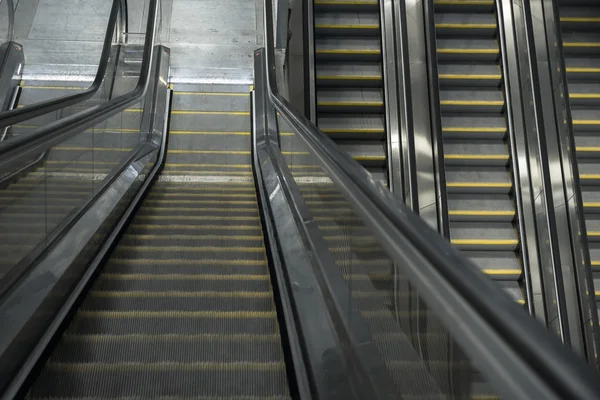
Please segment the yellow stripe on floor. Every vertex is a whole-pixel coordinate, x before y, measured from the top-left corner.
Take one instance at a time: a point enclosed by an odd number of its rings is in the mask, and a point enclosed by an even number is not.
[[[600,99],[600,93],[570,93],[569,96],[569,98],[578,99]]]
[[[575,125],[600,125],[600,120],[572,120],[572,124]]]
[[[600,42],[563,42],[563,47],[600,47]]]

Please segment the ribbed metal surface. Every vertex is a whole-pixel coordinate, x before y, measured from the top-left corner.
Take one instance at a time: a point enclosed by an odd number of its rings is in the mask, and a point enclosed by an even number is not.
[[[577,1],[559,1],[559,10],[566,70],[573,128],[583,201],[583,205],[597,302],[600,301],[600,176],[600,108],[600,5],[595,1],[575,0]]]
[[[82,303],[28,394],[29,399],[67,398],[262,399],[288,399],[289,394],[284,357],[253,182],[236,173],[249,163],[249,135],[231,135],[245,137],[239,148],[228,147],[229,134],[207,124],[203,119],[225,112],[222,116],[240,124],[240,132],[249,132],[248,93],[228,96],[211,94],[198,91],[174,96],[175,111],[172,116],[170,145],[164,171],[150,191]],[[239,97],[243,105],[226,110]],[[204,131],[183,129],[186,123],[190,129],[201,125]],[[193,114],[192,106],[207,113]],[[214,182],[226,172],[231,170],[231,174]],[[176,113],[183,105],[185,113]]]
[[[522,272],[521,250],[513,176],[513,161],[510,154],[510,138],[505,113],[504,88],[495,4],[494,0],[461,1],[451,0],[435,0],[434,7],[442,131],[451,242],[460,249],[490,277],[501,284],[514,299],[523,304],[525,300],[521,284]]]
[[[381,36],[379,14],[379,2],[375,0],[314,0],[315,67],[316,90],[317,124],[322,131],[333,139],[354,158],[374,173],[377,179],[385,180],[384,172],[387,152],[385,146],[385,113],[383,95],[383,70],[381,52]]]

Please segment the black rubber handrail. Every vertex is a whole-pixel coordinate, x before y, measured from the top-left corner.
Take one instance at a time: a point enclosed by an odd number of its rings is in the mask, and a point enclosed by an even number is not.
[[[402,250],[393,244],[407,241],[428,261],[435,266],[436,270],[446,281],[470,306],[478,321],[483,321],[500,336],[513,351],[521,356],[518,361],[520,365],[528,365],[547,389],[561,398],[595,399],[600,397],[600,388],[597,383],[598,378],[585,363],[565,347],[542,326],[524,312],[519,312],[518,307],[490,280],[484,276],[472,262],[464,257],[441,236],[373,179],[370,174],[346,153],[341,150],[311,122],[294,110],[290,103],[279,93],[276,77],[273,36],[273,9],[272,0],[266,0],[264,13],[265,23],[265,43],[267,58],[267,82],[270,101],[278,112],[294,127],[297,134],[313,151],[330,177],[357,210],[374,209],[371,215],[381,215],[378,220],[369,221],[370,226],[381,225],[390,228],[384,234],[382,230],[374,230],[383,244],[392,244],[386,247],[393,259],[403,260]],[[360,203],[357,198],[368,199],[369,204]],[[352,195],[360,192],[360,196]]]
[[[33,118],[55,111],[65,108],[89,99],[94,96],[101,86],[107,69],[114,32],[116,27],[120,29],[125,29],[123,18],[118,19],[119,14],[127,16],[126,1],[122,0],[113,0],[109,20],[105,34],[102,51],[97,72],[91,86],[85,90],[72,95],[68,95],[10,110],[0,113],[0,129]]]
[[[51,123],[27,135],[17,137],[7,141],[0,143],[0,174],[9,173],[25,164],[37,155],[52,148],[56,145],[122,111],[139,100],[145,95],[149,82],[157,28],[157,16],[158,0],[151,0],[149,7],[149,12],[145,34],[145,39],[140,75],[136,87],[130,92],[97,106]]]

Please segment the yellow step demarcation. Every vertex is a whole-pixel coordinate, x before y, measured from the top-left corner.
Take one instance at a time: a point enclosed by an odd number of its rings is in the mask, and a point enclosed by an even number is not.
[[[446,159],[453,159],[474,160],[509,160],[510,156],[507,154],[450,154],[445,154],[444,157]]]
[[[512,183],[508,182],[449,182],[445,185],[448,187],[453,187],[457,188],[461,187],[465,188],[469,187],[478,188],[512,188]]]
[[[488,245],[492,246],[501,245],[517,245],[519,241],[516,239],[451,239],[451,243],[455,245],[468,245],[472,246],[481,245]]]
[[[434,4],[437,5],[494,5],[494,1],[492,0],[434,0]]]
[[[380,75],[318,75],[316,80],[381,80],[384,78]]]
[[[49,361],[44,368],[62,372],[71,372],[81,374],[86,374],[90,372],[117,372],[121,371],[125,372],[134,370],[139,371],[157,372],[158,371],[170,372],[171,370],[182,371],[242,371],[246,372],[251,371],[284,371],[286,367],[286,363],[282,361],[256,362],[245,361],[225,362],[212,361],[202,362],[174,362],[170,361],[160,362],[130,362],[110,363],[88,362],[61,362]],[[233,316],[213,316],[213,318],[267,318],[260,315],[252,315],[248,312],[244,315],[239,317]],[[103,318],[106,317],[99,314],[91,316],[86,314],[81,316]],[[182,315],[173,317],[203,317],[199,315]],[[145,318],[142,315],[129,318]],[[121,316],[113,316],[110,318],[118,318]]]
[[[600,47],[600,42],[563,42],[563,47]]]
[[[192,96],[209,96],[240,97],[249,97],[251,93],[247,92],[204,92],[182,91],[174,91],[172,95],[183,96],[189,95]]]
[[[454,132],[458,133],[469,132],[477,133],[481,132],[492,133],[503,133],[507,132],[507,127],[443,127],[441,132]]]
[[[600,17],[560,17],[560,22],[589,22],[600,23]]]
[[[450,210],[448,215],[459,216],[488,216],[492,217],[497,216],[516,216],[516,212],[513,210],[504,210],[500,211],[486,210]]]
[[[133,264],[148,265],[193,265],[191,266],[200,265],[208,265],[213,266],[217,265],[222,266],[266,266],[268,262],[266,259],[260,260],[234,259],[235,260],[214,259],[206,258],[185,260],[187,259],[163,259],[159,260],[155,259],[130,259],[114,258],[114,257],[109,260],[108,264],[129,265]],[[253,227],[258,229],[255,225]]]
[[[318,29],[380,29],[380,28],[379,24],[315,24],[315,28]]]
[[[232,198],[250,198],[255,199],[256,197],[255,193],[193,193],[174,193],[170,191],[165,191],[160,193],[160,197],[201,197]],[[147,198],[153,199],[158,196],[155,196],[155,192],[150,192]],[[252,203],[256,204],[256,200]]]
[[[276,318],[276,311],[188,311],[102,311],[89,311],[81,310],[77,312],[76,317],[93,318],[178,318],[222,318],[226,319],[259,318]]]
[[[437,53],[446,54],[500,54],[500,50],[492,48],[479,49],[475,49],[447,48],[442,49],[437,49]]]
[[[376,0],[369,1],[361,0],[351,1],[345,0],[315,0],[313,5],[377,5],[380,3]]]
[[[384,101],[320,101],[322,102],[317,102],[317,106],[326,106],[347,107],[373,106],[380,107],[384,105]]]
[[[109,334],[105,333],[97,334],[69,334],[67,333],[60,338],[66,343],[120,343],[125,344],[139,342],[188,342],[197,343],[202,342],[206,343],[215,342],[221,343],[225,342],[270,343],[268,342],[277,343],[282,339],[278,333],[260,334],[230,334],[226,335],[218,334],[142,334],[138,333],[130,334]],[[272,296],[268,291],[268,297]]]
[[[169,220],[176,221],[174,220],[191,221],[259,221],[259,217],[243,216],[179,216],[175,216],[167,215],[169,216],[143,215],[137,215],[135,218],[138,220],[146,220],[144,221],[153,220]]]
[[[346,128],[321,128],[320,130],[324,133],[382,133],[386,132],[384,128]]]
[[[156,212],[165,211],[191,212],[229,212],[233,213],[244,212],[258,212],[257,207],[247,208],[236,208],[204,207],[173,207],[173,203],[168,207],[155,207],[144,205],[143,211],[152,211]]]
[[[600,125],[600,120],[572,120],[572,124],[575,125]]]
[[[342,55],[381,55],[381,51],[378,49],[317,49],[316,54]]]
[[[236,280],[259,281],[270,280],[270,276],[266,273],[261,275],[241,274],[152,274],[134,273],[130,274],[114,273],[104,273],[99,276],[99,280],[157,280],[161,281],[180,280],[197,280],[220,281]],[[138,247],[136,246],[124,246],[127,247]]]
[[[569,96],[569,98],[576,99],[600,99],[600,93],[570,93]]]
[[[20,86],[24,89],[30,89],[51,90],[87,90],[88,88],[89,87],[68,86],[43,86],[27,85],[21,84]]]
[[[566,70],[567,73],[600,73],[600,68],[582,67],[567,67]]]
[[[182,130],[171,130],[168,134],[175,135],[211,135],[226,136],[230,135],[235,136],[250,136],[252,132],[246,131],[204,131]]]
[[[435,25],[436,29],[446,28],[447,29],[497,29],[497,24],[490,24],[464,23],[440,23]]]
[[[502,74],[438,74],[439,79],[458,80],[481,80],[498,79],[502,79]]]
[[[252,292],[236,291],[232,292],[210,291],[196,291],[192,292],[186,291],[107,291],[95,291],[93,290],[89,292],[88,296],[99,298],[167,298],[171,297],[194,298],[211,298],[215,297],[220,298],[272,298],[272,293],[268,291],[262,292]]]
[[[143,240],[228,240],[251,241],[263,240],[263,236],[258,235],[209,235],[189,234],[191,235],[173,234],[164,235],[156,234],[141,234],[127,233],[122,237]]]
[[[440,103],[442,105],[454,105],[475,106],[502,106],[505,104],[504,100],[441,100]]]
[[[481,269],[481,271],[487,275],[493,276],[496,275],[521,275],[523,270],[519,269]]]

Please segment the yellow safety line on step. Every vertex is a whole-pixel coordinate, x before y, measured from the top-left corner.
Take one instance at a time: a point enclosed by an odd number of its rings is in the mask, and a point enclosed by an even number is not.
[[[516,211],[505,210],[507,211],[497,211],[475,210],[451,210],[448,215],[465,216],[514,216]]]
[[[245,208],[236,208],[206,207],[177,207],[172,203],[167,207],[155,206],[151,206],[145,205],[142,212],[153,211],[160,212],[158,211],[166,212],[170,211],[185,212],[224,212],[239,213],[237,212],[256,214],[258,211],[257,207]]]
[[[499,54],[499,49],[458,49],[451,48],[447,49],[438,49],[437,51],[438,53],[451,54]]]
[[[488,160],[508,160],[510,155],[496,155],[474,154],[447,154],[443,156],[446,159],[465,159]]]
[[[503,75],[499,74],[484,74],[478,75],[458,74],[439,74],[439,79],[457,79],[474,80],[497,79],[501,79]]]
[[[198,164],[192,163],[188,164],[184,164],[166,163],[165,168],[204,168],[235,168],[250,169],[252,165],[248,164]]]
[[[559,22],[589,22],[600,23],[600,18],[594,17],[593,18],[587,17],[561,17]]]
[[[451,182],[446,184],[449,187],[478,187],[483,188],[487,187],[502,188],[508,188],[512,187],[512,184],[507,182]]]
[[[335,76],[327,75],[323,75],[321,76],[317,76],[317,80],[382,80],[382,76],[380,75],[340,75]]]
[[[503,133],[507,131],[507,128],[503,127],[447,127],[442,129],[443,132],[476,132],[497,133]]]
[[[257,247],[241,246],[188,246],[184,245],[180,246],[163,246],[143,245],[139,246],[131,245],[125,245],[121,243],[119,246],[119,251],[131,252],[135,251],[150,252],[159,252],[170,251],[179,253],[198,252],[203,252],[231,253],[233,252],[252,253],[263,252],[264,248],[261,246]],[[179,274],[113,274],[120,276],[114,279],[158,279],[159,276],[168,279],[169,275],[172,277],[169,279],[186,279]],[[229,279],[230,275],[215,275],[221,277],[215,279]],[[103,279],[109,279],[109,274],[103,274]],[[205,274],[198,274],[199,279],[203,279]],[[140,278],[139,275],[143,276]],[[133,275],[137,276],[131,277]]]
[[[519,240],[514,239],[452,239],[450,243],[457,245],[517,245]]]
[[[192,318],[230,318],[234,319],[241,318],[276,318],[276,311],[82,311],[77,312],[76,317],[99,318]],[[120,363],[118,364],[104,364],[108,366],[123,366],[129,363]],[[137,364],[141,367],[148,366],[152,363],[132,363]],[[164,363],[164,367],[172,366],[174,363]],[[81,368],[82,363],[74,364]],[[98,367],[98,363],[90,363],[95,366]],[[207,363],[206,364],[211,365],[214,363]]]
[[[234,97],[236,96],[241,97],[245,97],[249,96],[249,93],[224,92],[194,92],[178,91],[174,91],[173,94],[176,95],[183,95],[204,96],[230,96]]]
[[[563,42],[563,47],[600,47],[600,42]]]
[[[173,220],[196,221],[260,221],[258,216],[204,216],[181,216],[159,215],[160,216],[152,215],[136,215],[136,220]]]
[[[583,205],[584,207],[593,208],[600,208],[600,202],[584,202]],[[588,234],[589,236],[589,231]]]
[[[316,23],[315,28],[320,29],[379,29],[379,25],[371,24],[342,24],[338,25],[330,24],[317,24]]]
[[[173,130],[169,132],[169,133],[173,135],[224,135],[245,136],[249,136],[251,132],[233,132],[229,131],[225,132],[221,131],[200,131],[178,130]]]
[[[53,148],[53,150],[72,151],[107,151],[124,152],[128,152],[132,150],[131,148],[104,148],[96,147],[98,148],[78,147],[62,147],[61,146]]]
[[[262,240],[262,236],[258,235],[253,236],[247,235],[185,235],[177,234],[159,235],[137,234],[126,234],[123,238],[133,238],[141,240],[212,240],[236,240],[245,241]],[[211,210],[209,209],[201,209],[204,210]],[[219,209],[222,210],[228,210],[226,209]]]
[[[250,155],[250,151],[234,150],[168,150],[168,154],[212,154],[233,155]]]
[[[600,152],[600,147],[588,146],[577,146],[576,149],[577,152]]]
[[[55,90],[84,90],[89,89],[86,87],[66,86],[65,87],[57,86],[39,86],[27,85],[23,85],[22,88],[27,89],[34,89]]]
[[[104,273],[100,275],[99,279],[104,280],[215,280],[219,281],[224,280],[234,280],[255,281],[271,279],[268,275],[256,275],[238,274],[234,275],[210,274],[154,274],[134,273],[130,274],[110,273]],[[263,251],[263,249],[259,247],[259,251]],[[142,246],[146,248],[151,246]],[[133,246],[125,246],[128,247],[135,247]]]
[[[474,100],[476,101],[470,100],[443,100],[439,102],[442,105],[460,105],[475,106],[479,105],[486,106],[495,106],[500,105],[500,106],[504,105],[504,100]]]
[[[434,24],[437,29],[443,28],[452,29],[495,29],[497,28],[497,24],[460,24],[452,23],[441,23],[439,24]]]
[[[316,50],[316,54],[343,54],[364,55],[380,55],[382,51],[371,49],[319,49],[321,50]]]
[[[596,68],[578,67],[567,67],[566,70],[567,73],[600,73],[600,68]]]
[[[272,296],[271,292],[239,292],[199,291],[195,292],[179,291],[152,292],[148,291],[90,291],[88,296],[103,298],[166,298],[171,297],[194,298],[208,298],[212,297],[223,298],[269,298]],[[192,335],[181,335],[177,334],[169,335],[114,335],[116,338],[124,336],[138,336],[162,338],[166,336],[176,337],[189,336]],[[216,338],[224,338],[219,334],[215,335],[207,334],[200,336],[213,336]],[[98,335],[94,335],[94,337],[107,336],[103,334]],[[86,340],[78,335],[72,338],[80,337],[82,340]],[[86,335],[88,341],[91,337]]]
[[[600,93],[570,93],[569,96],[569,98],[578,99],[600,99]]]
[[[317,105],[320,106],[338,106],[342,107],[363,106],[383,106],[384,103],[381,101],[365,101],[361,102],[357,101],[326,101],[324,102],[318,102]]]
[[[572,124],[575,125],[600,125],[600,120],[572,120]]]
[[[482,269],[483,272],[488,275],[519,275],[523,272],[519,269]]]
[[[598,180],[600,180],[600,174],[580,174],[580,179]]]
[[[355,160],[360,161],[385,161],[385,156],[353,156],[352,158]]]
[[[346,128],[348,129],[340,128],[333,128],[329,129],[325,128],[321,128],[321,131],[325,133],[381,133],[385,132],[384,128]]]
[[[435,0],[433,4],[440,5],[493,5],[495,1],[491,0]]]
[[[316,0],[315,2],[314,0],[314,5],[377,5],[380,4],[376,1],[342,1],[328,0],[330,1],[324,0]]]
[[[258,260],[238,259],[232,260],[203,258],[194,260],[178,259],[164,259],[160,260],[154,259],[124,259],[116,257],[111,257],[110,264],[131,265],[131,264],[148,265],[158,265],[162,264],[175,265],[223,265],[228,266],[232,265],[255,266],[267,265],[267,260]],[[247,230],[251,229],[255,230],[259,230],[259,226],[243,226],[227,227],[228,230]],[[134,224],[130,226],[137,229],[154,227],[154,225],[144,225]],[[179,226],[173,225],[162,225],[159,227],[164,227],[167,229],[172,229],[179,228]],[[202,226],[202,228],[220,229],[224,227],[221,226]],[[197,230],[197,225],[192,227]]]
[[[249,116],[251,112],[247,111],[206,111],[184,110],[172,110],[170,114],[177,115],[224,115],[245,116]],[[124,112],[141,112],[144,110],[137,108],[133,108],[129,109],[125,109]]]

